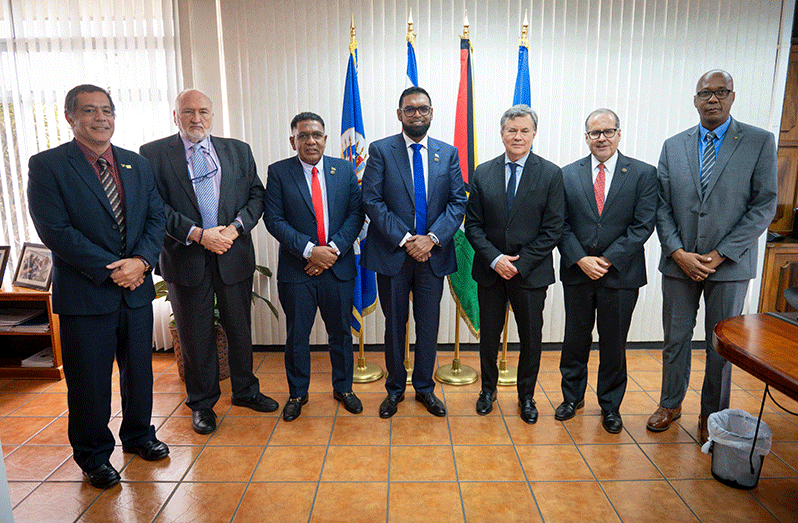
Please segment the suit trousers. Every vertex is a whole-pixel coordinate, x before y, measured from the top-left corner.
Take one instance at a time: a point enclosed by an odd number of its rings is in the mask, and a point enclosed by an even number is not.
[[[517,373],[517,388],[519,400],[523,401],[526,397],[533,397],[540,365],[542,339],[543,309],[545,302],[547,287],[530,289],[522,287],[512,280],[508,281],[499,278],[492,286],[478,285],[478,299],[480,310],[480,340],[479,345],[482,381],[482,391],[495,393],[498,380],[497,358],[504,321],[504,316],[508,301],[512,305],[520,341],[520,350]],[[517,274],[513,279],[520,278]]]
[[[278,282],[279,299],[286,317],[287,335],[285,349],[285,364],[290,398],[301,398],[308,394],[311,367],[309,339],[318,309],[324,322],[328,337],[328,345],[332,370],[332,380],[333,390],[342,393],[350,392],[352,388],[354,357],[350,320],[353,304],[354,280],[342,281],[337,279],[332,270],[325,270],[319,275],[306,282],[298,283]]]
[[[715,351],[712,341],[714,327],[721,320],[741,314],[744,304],[749,281],[708,281],[696,282],[689,279],[663,276],[662,284],[663,304],[663,325],[664,331],[662,387],[660,405],[672,409],[681,405],[689,383],[691,367],[691,341],[700,299],[703,292],[705,306],[706,358],[704,378],[701,397],[701,416],[707,416],[714,412],[728,408],[730,398],[731,364]]]
[[[404,366],[404,349],[409,311],[409,293],[413,291],[413,310],[416,329],[416,337],[412,383],[416,392],[423,394],[433,392],[435,385],[433,375],[436,358],[440,311],[440,303],[443,287],[443,278],[434,275],[429,262],[420,263],[408,255],[400,271],[393,277],[377,274],[377,281],[380,303],[386,320],[384,341],[387,376],[385,386],[388,394],[403,394],[406,388],[407,371]]]
[[[76,463],[84,470],[90,470],[107,462],[114,449],[115,439],[108,425],[111,413],[111,385],[114,357],[118,363],[123,420],[119,430],[119,436],[123,446],[137,446],[155,438],[155,428],[151,425],[153,376],[152,369],[152,343],[153,313],[151,304],[138,308],[129,308],[122,302],[120,309],[107,314],[95,315],[60,315],[60,324],[63,364],[68,392],[67,396],[69,412],[68,435]]]
[[[220,314],[220,322],[227,336],[232,395],[237,398],[250,397],[259,391],[259,382],[252,371],[253,361],[251,337],[251,316],[252,276],[239,283],[227,285],[221,279],[215,254],[207,250],[203,276],[198,286],[184,286],[168,282],[170,299],[180,340],[187,396],[186,405],[193,410],[210,409],[215,405],[221,394],[219,384],[219,367],[214,318],[214,293]]]
[[[584,397],[587,386],[588,364],[592,342],[593,325],[596,321],[599,338],[599,365],[596,390],[600,407],[606,411],[618,412],[626,390],[627,378],[625,348],[633,311],[638,297],[639,290],[610,288],[593,281],[587,283],[572,285],[563,285],[565,312],[565,331],[560,362],[561,384],[564,402],[579,403]]]

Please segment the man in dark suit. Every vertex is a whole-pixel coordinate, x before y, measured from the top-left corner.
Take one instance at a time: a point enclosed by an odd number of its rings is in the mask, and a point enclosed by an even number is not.
[[[363,207],[370,220],[368,238],[361,259],[361,266],[377,273],[378,292],[383,312],[386,318],[385,351],[388,375],[386,382],[387,398],[381,403],[379,415],[387,419],[397,412],[397,404],[404,399],[407,375],[403,362],[405,330],[409,312],[409,294],[412,290],[416,333],[415,355],[412,382],[418,400],[435,416],[446,416],[445,405],[435,396],[433,374],[436,355],[443,277],[456,271],[456,258],[452,239],[463,218],[466,201],[466,194],[456,148],[427,136],[433,113],[430,97],[424,89],[411,86],[400,95],[397,117],[402,122],[403,132],[372,143],[362,182]]]
[[[178,134],[143,145],[140,153],[151,161],[158,189],[165,202],[166,232],[158,265],[159,273],[166,281],[180,341],[187,395],[186,405],[192,410],[192,426],[196,433],[207,434],[216,430],[216,417],[213,408],[220,396],[218,358],[214,320],[214,301],[218,306],[221,324],[227,337],[233,404],[262,412],[272,412],[278,409],[278,403],[259,392],[259,383],[252,370],[251,315],[251,298],[255,258],[251,234],[262,214],[264,190],[249,146],[241,141],[210,136],[213,115],[212,102],[199,90],[189,89],[178,95],[173,116],[179,130]]]
[[[507,303],[511,303],[516,319],[520,341],[517,386],[521,418],[527,423],[536,423],[538,415],[534,393],[540,361],[544,304],[547,288],[554,280],[552,251],[562,235],[564,215],[564,199],[562,173],[559,167],[530,151],[537,128],[537,115],[528,105],[516,105],[507,110],[501,118],[501,134],[506,153],[478,166],[474,174],[465,218],[465,234],[475,251],[472,275],[477,284],[481,326],[480,349],[482,388],[476,403],[477,414],[485,415],[492,411],[498,379],[497,356]]]
[[[68,391],[69,422],[68,433],[75,460],[91,484],[98,488],[107,488],[119,482],[120,476],[109,461],[116,440],[108,427],[111,411],[111,379],[115,357],[119,366],[123,419],[119,432],[124,451],[135,453],[147,460],[157,460],[168,456],[169,448],[157,439],[151,421],[152,403],[152,340],[153,322],[152,301],[155,296],[150,268],[155,262],[162,243],[164,224],[163,204],[158,194],[148,162],[136,153],[110,145],[114,129],[115,108],[109,94],[101,88],[91,85],[79,85],[68,92],[65,103],[65,114],[75,137],[73,141],[35,155],[29,161],[28,199],[32,219],[41,241],[53,252],[53,311],[59,315],[63,364]]]
[[[657,230],[662,248],[659,270],[662,274],[664,344],[663,349],[663,375],[660,405],[647,422],[647,429],[656,432],[667,430],[674,420],[679,418],[690,375],[691,340],[700,298],[703,293],[705,307],[706,359],[698,431],[702,444],[708,438],[707,418],[710,413],[729,408],[731,365],[712,348],[712,333],[717,321],[742,313],[749,281],[757,275],[757,241],[775,215],[777,192],[776,148],[773,135],[766,131],[737,121],[729,116],[735,96],[732,76],[725,71],[714,70],[706,73],[698,80],[694,102],[701,124],[665,140],[658,167],[659,205],[657,213]]]
[[[556,420],[566,420],[574,417],[576,410],[584,406],[584,396],[587,385],[587,367],[591,347],[594,322],[598,327],[600,364],[598,369],[597,395],[602,411],[602,425],[609,433],[617,434],[623,429],[620,406],[625,393],[627,381],[625,348],[628,331],[640,287],[647,284],[644,245],[655,227],[657,200],[656,168],[623,155],[617,150],[621,135],[619,117],[610,109],[597,109],[588,116],[585,123],[585,140],[592,154],[563,168],[566,207],[564,233],[558,247],[561,255],[560,276],[563,285],[566,319],[560,366],[562,381],[563,402],[555,410]]]
[[[285,350],[285,363],[290,397],[283,410],[283,420],[292,421],[300,415],[302,405],[307,403],[310,378],[310,357],[309,338],[318,308],[327,329],[332,372],[333,395],[350,413],[362,413],[362,404],[352,390],[353,368],[353,353],[350,323],[356,272],[353,244],[364,222],[359,183],[351,162],[323,155],[327,139],[323,119],[315,113],[303,112],[292,119],[290,143],[298,155],[269,165],[264,220],[268,230],[280,243],[278,274],[278,294],[286,317],[287,336]]]

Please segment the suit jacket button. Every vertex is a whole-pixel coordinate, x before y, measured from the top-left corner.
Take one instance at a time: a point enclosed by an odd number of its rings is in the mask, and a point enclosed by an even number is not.
[[[115,223],[112,227],[112,229],[116,230],[118,229],[118,225],[116,224]]]
[[[701,217],[705,217],[707,214],[706,212],[702,212],[698,215]]]

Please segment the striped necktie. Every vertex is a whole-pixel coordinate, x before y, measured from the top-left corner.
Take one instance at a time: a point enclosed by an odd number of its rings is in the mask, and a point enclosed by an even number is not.
[[[215,228],[218,224],[218,202],[215,195],[213,178],[209,176],[210,169],[201,145],[198,144],[193,146],[193,152],[191,160],[193,171],[193,176],[192,180],[202,219],[202,229]]]
[[[702,196],[705,195],[715,162],[716,156],[714,141],[715,141],[716,135],[712,130],[706,134],[700,176],[700,181],[702,193]]]
[[[122,253],[126,253],[126,228],[124,214],[122,207],[121,198],[116,184],[110,172],[108,162],[104,157],[99,157],[97,162],[100,167],[100,179],[102,186],[111,206],[115,219],[118,225],[122,243]]]

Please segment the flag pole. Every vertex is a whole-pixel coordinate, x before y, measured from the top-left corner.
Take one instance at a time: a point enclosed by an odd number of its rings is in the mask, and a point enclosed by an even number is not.
[[[409,339],[410,331],[409,318],[406,326],[404,356],[404,366],[407,374],[406,381],[407,384],[412,384],[413,363],[411,361],[410,356]],[[410,60],[411,56],[410,49],[414,48],[415,40],[414,26],[412,16],[412,8],[411,8],[408,15],[406,40],[408,44],[408,59],[407,70],[410,74],[411,66]],[[417,86],[417,78],[412,78],[407,75],[407,79]],[[417,70],[415,70],[415,64],[413,64],[413,68],[416,72],[417,77]],[[414,51],[413,54],[412,52],[414,62]]]
[[[357,364],[353,370],[353,383],[369,383],[379,380],[384,374],[383,370],[378,364],[366,363],[364,345],[365,331],[364,310],[359,311],[359,317],[360,328],[358,334],[359,353],[358,357]],[[350,42],[349,47],[350,55],[350,59],[354,57],[357,49],[356,32],[353,13],[352,15],[350,29]],[[354,66],[353,75],[356,75],[356,70],[357,64],[355,63],[349,65]],[[355,108],[353,103],[353,110],[361,111],[359,106]],[[356,140],[353,135],[352,144],[354,147]],[[356,88],[355,82],[353,82],[352,89]],[[345,93],[345,106],[347,102]],[[360,271],[358,271],[358,277],[360,277]]]
[[[473,368],[461,364],[460,357],[460,325],[461,315],[463,311],[459,300],[456,300],[455,336],[454,355],[453,361],[451,365],[444,365],[439,367],[436,372],[435,377],[439,382],[446,384],[459,386],[474,383],[478,378],[477,372]],[[462,40],[469,40],[469,24],[466,11],[464,16],[463,27],[463,33],[460,37],[462,45]],[[464,81],[469,83],[468,73],[468,69],[466,69],[466,75],[461,75],[461,85]],[[465,93],[466,97],[470,96],[469,87],[467,83]],[[463,94],[462,87],[457,96],[459,97]],[[471,116],[467,114],[467,118]],[[469,176],[473,173],[469,172]],[[470,54],[468,56],[470,60]]]
[[[507,361],[507,354],[509,318],[509,314],[510,306],[508,305],[505,311],[505,319],[503,333],[501,358],[498,365],[499,375],[497,384],[503,386],[511,386],[517,383],[517,367],[508,366]]]

